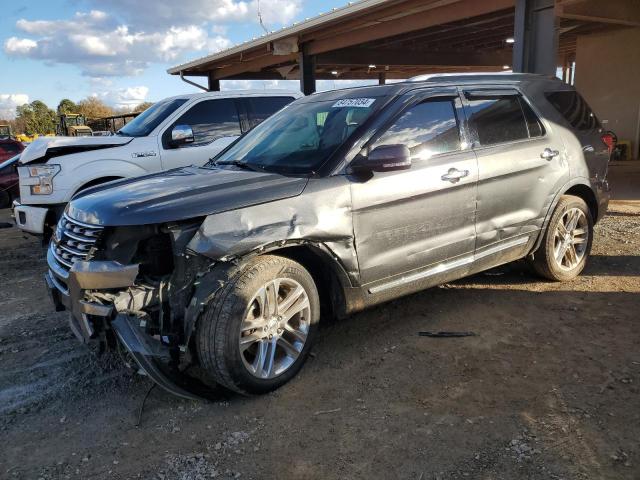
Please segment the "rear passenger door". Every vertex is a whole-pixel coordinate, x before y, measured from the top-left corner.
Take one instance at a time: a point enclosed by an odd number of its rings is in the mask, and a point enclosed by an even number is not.
[[[498,256],[506,261],[519,256],[529,248],[535,239],[559,185],[564,184],[569,178],[564,146],[557,134],[553,135],[549,124],[545,124],[526,98],[517,89],[498,89],[464,90],[465,107],[474,149],[477,156],[479,173],[477,195],[478,207],[476,221],[476,258]]]
[[[203,100],[193,105],[166,128],[161,137],[162,149],[161,157],[163,170],[190,165],[203,165],[238,137],[241,133],[240,119],[235,98],[220,98]],[[174,148],[170,142],[172,129],[177,125],[189,125],[194,133],[194,142]]]

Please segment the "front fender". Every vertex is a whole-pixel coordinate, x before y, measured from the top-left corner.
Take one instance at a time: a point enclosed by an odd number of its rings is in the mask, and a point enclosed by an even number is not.
[[[138,165],[129,161],[118,159],[104,159],[102,160],[96,160],[86,163],[71,171],[74,176],[73,182],[69,190],[75,194],[84,186],[94,181],[104,178],[112,177],[127,178],[136,177],[148,174],[149,172]],[[95,188],[100,188],[97,184],[96,186],[82,192],[83,195],[90,193]]]

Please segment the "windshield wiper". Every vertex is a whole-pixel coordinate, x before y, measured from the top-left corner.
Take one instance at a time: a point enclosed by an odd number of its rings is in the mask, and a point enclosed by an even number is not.
[[[211,164],[212,166],[231,165],[243,169],[254,171],[266,171],[265,167],[258,165],[250,164],[237,160],[230,161],[218,161]]]

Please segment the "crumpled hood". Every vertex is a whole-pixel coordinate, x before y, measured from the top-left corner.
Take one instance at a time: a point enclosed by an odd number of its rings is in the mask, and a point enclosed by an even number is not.
[[[72,200],[68,208],[68,215],[79,221],[95,225],[116,226],[153,224],[190,219],[300,195],[308,182],[308,178],[288,177],[276,174],[243,170],[233,167],[202,168],[186,167],[131,179],[118,180],[86,190]]]
[[[101,137],[41,137],[33,141],[22,153],[20,159],[20,164],[27,164],[38,160],[44,162],[51,158],[74,153],[116,147],[125,145],[132,141],[134,137],[116,136],[105,136]]]

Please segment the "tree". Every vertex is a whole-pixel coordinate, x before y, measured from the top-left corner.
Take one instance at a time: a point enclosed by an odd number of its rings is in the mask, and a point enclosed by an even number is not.
[[[153,102],[143,102],[133,108],[132,112],[135,113],[142,112],[147,109],[153,105]]]
[[[38,134],[43,135],[55,132],[56,113],[41,101],[36,100],[28,104],[16,107],[16,122],[24,125],[24,132],[28,135]]]
[[[78,113],[78,106],[74,102],[67,98],[61,100],[57,108],[57,112],[59,115],[73,113]]]
[[[103,101],[96,97],[88,97],[85,99],[80,101],[77,105],[78,113],[82,114],[88,119],[94,119],[112,116],[114,113],[113,109],[104,103]]]

